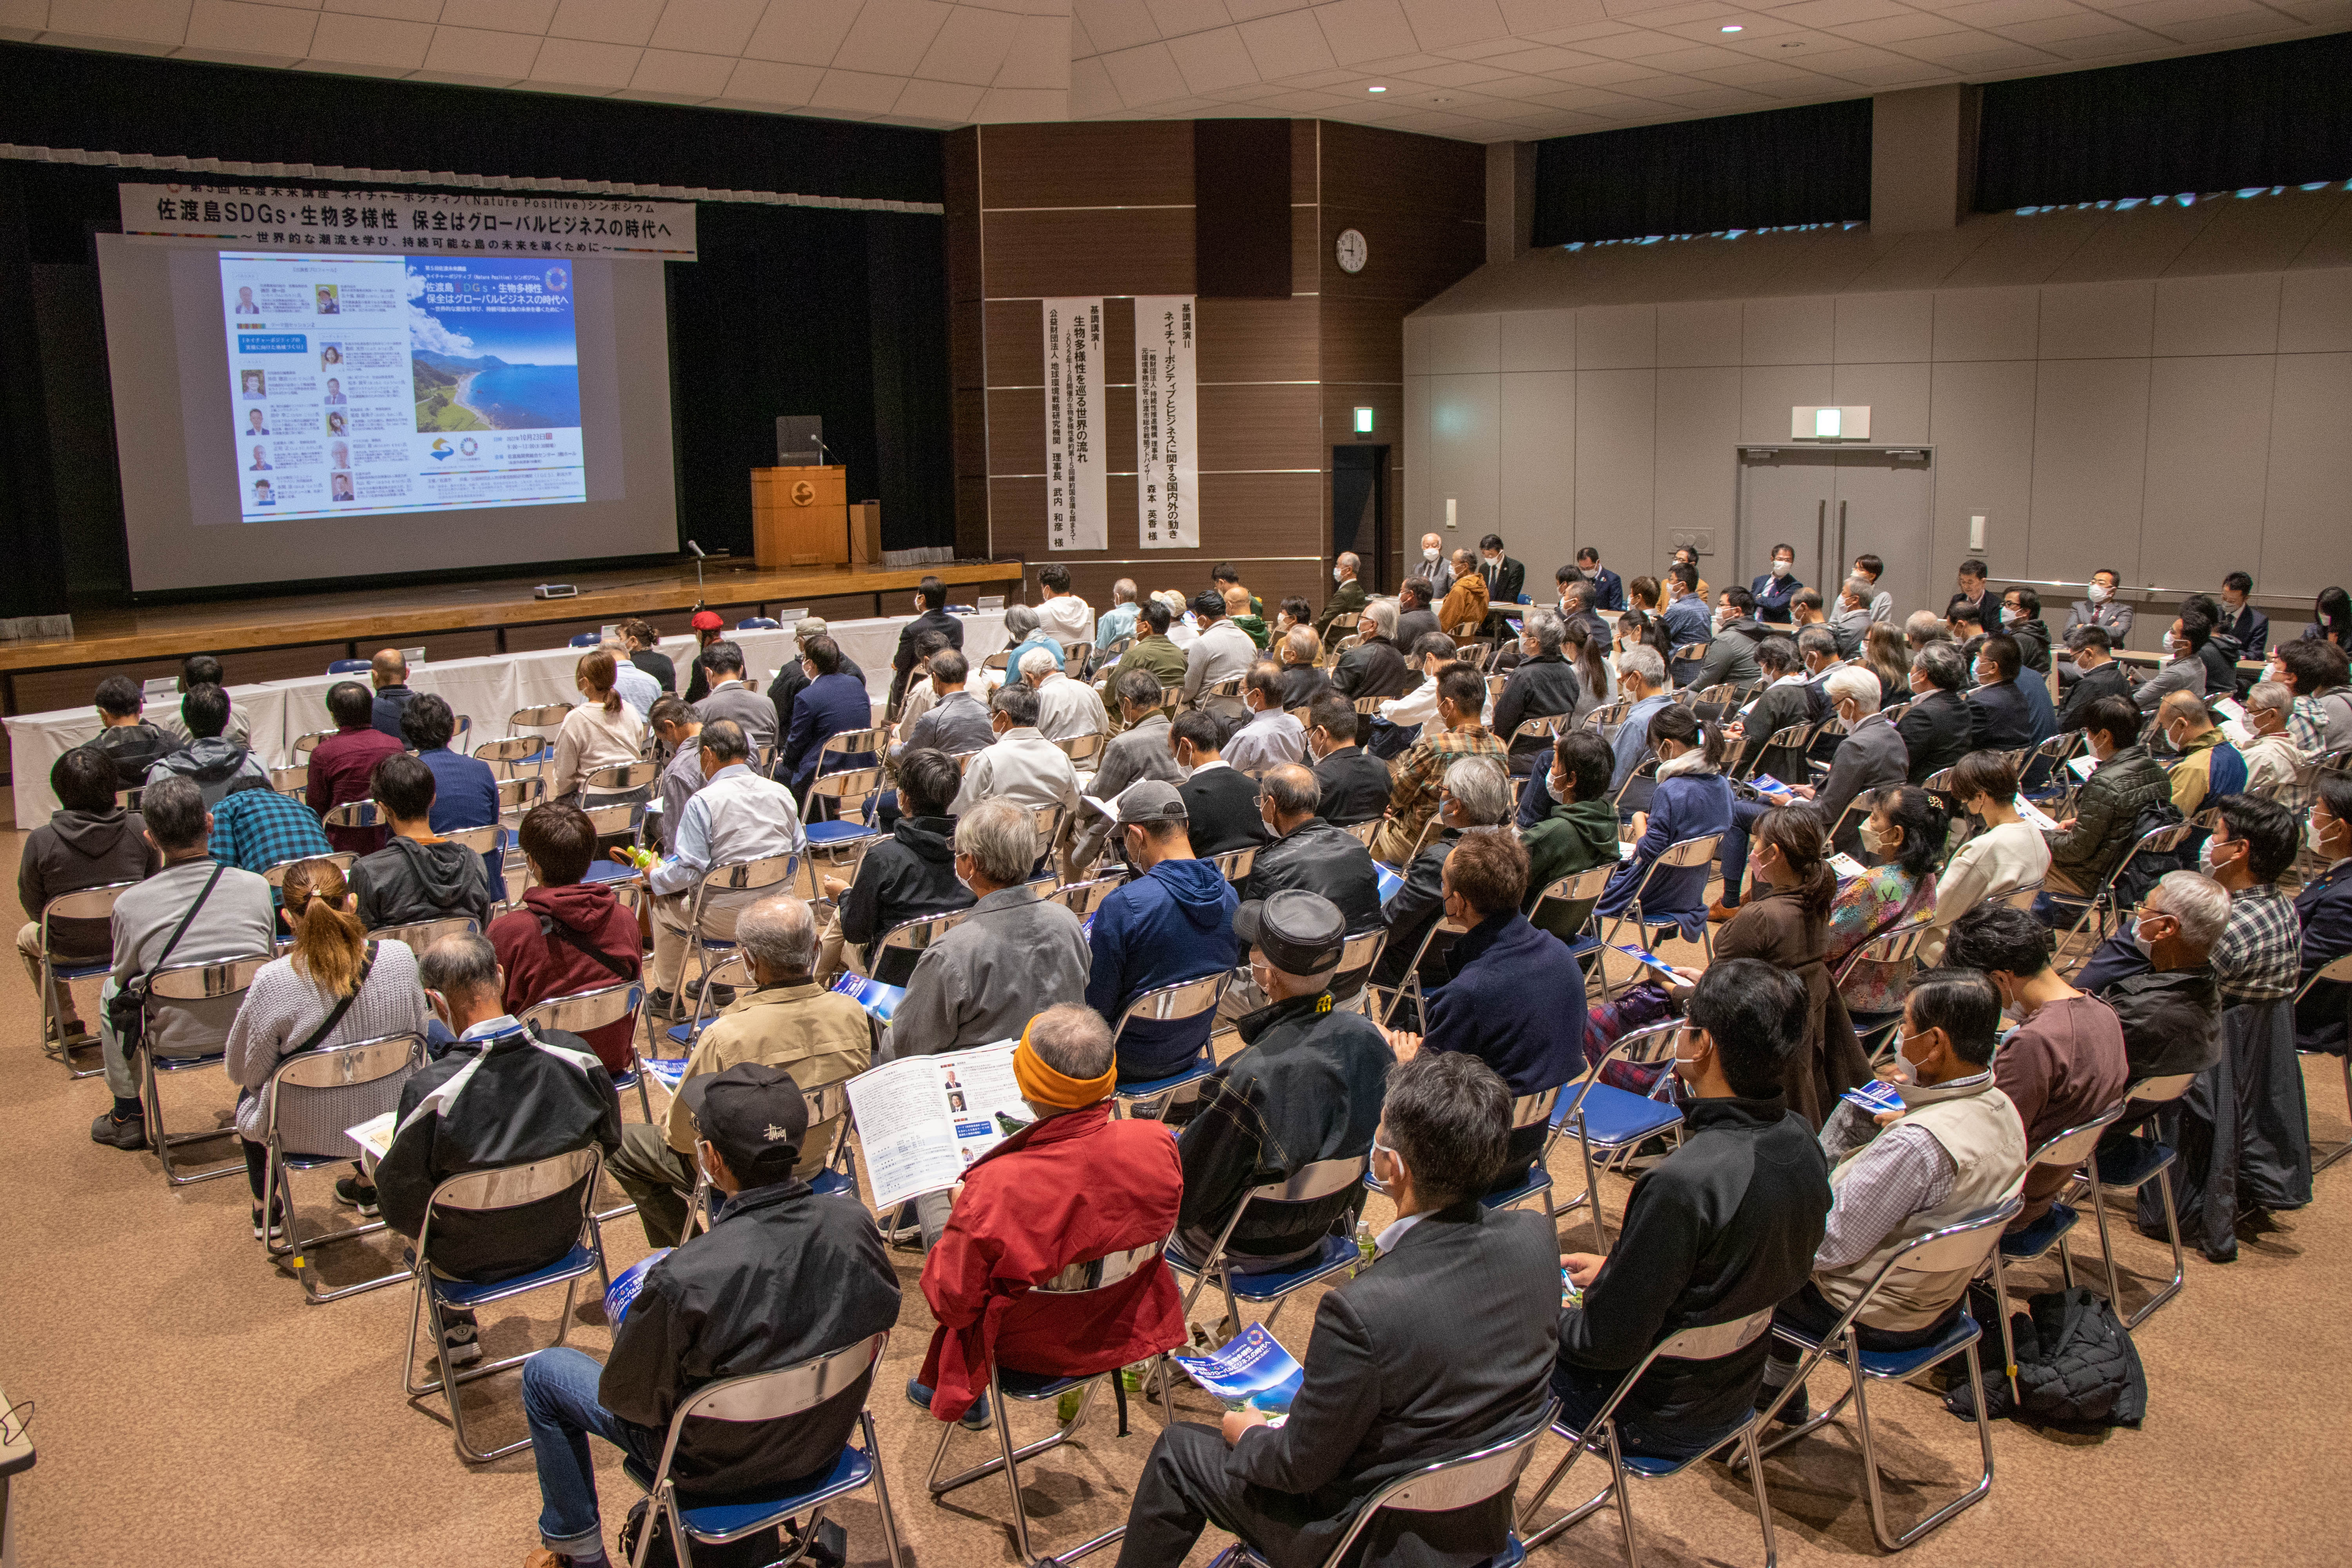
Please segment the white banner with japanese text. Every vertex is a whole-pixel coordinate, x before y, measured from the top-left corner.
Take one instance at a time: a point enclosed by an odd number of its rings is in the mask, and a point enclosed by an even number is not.
[[[1043,332],[1048,539],[1050,552],[1098,551],[1108,548],[1107,455],[1100,438],[1102,325],[1102,297],[1044,299]]]
[[[1139,545],[1146,549],[1197,549],[1199,545],[1196,426],[1195,296],[1139,296],[1135,299]]]
[[[403,191],[312,192],[275,187],[127,184],[119,185],[122,230],[131,236],[214,240],[238,246],[412,252],[525,254],[689,261],[696,259],[695,208],[692,204],[602,198],[538,198],[495,195],[436,195]]]

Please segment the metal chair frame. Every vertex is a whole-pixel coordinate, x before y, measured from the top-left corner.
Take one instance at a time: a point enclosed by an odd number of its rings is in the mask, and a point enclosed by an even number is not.
[[[1759,776],[1765,756],[1775,750],[1795,749],[1801,751],[1809,748],[1818,728],[1814,723],[1801,721],[1772,732],[1754,750],[1753,760],[1742,768],[1736,782],[1748,783]],[[1789,784],[1803,784],[1809,780],[1801,778],[1780,781]]]
[[[733,939],[711,936],[703,928],[711,892],[747,892],[789,883],[799,874],[803,856],[795,851],[787,852],[720,863],[705,871],[698,880],[688,905],[688,915],[685,929],[697,962],[697,984],[708,983],[713,953],[733,951],[737,944]],[[683,963],[678,984],[684,984]]]
[[[1240,848],[1204,858],[1211,861],[1226,881],[1237,887],[1251,874],[1259,846],[1246,846]]]
[[[1208,1255],[1196,1265],[1178,1255],[1169,1258],[1169,1267],[1181,1277],[1190,1275],[1193,1281],[1184,1299],[1184,1309],[1188,1321],[1195,1300],[1213,1275],[1226,1301],[1227,1314],[1237,1328],[1243,1323],[1238,1302],[1243,1299],[1273,1304],[1264,1322],[1269,1331],[1289,1297],[1307,1285],[1343,1270],[1352,1275],[1360,1258],[1321,1268],[1311,1268],[1278,1292],[1255,1292],[1236,1289],[1231,1270],[1225,1266],[1224,1249],[1240,1219],[1253,1203],[1307,1203],[1347,1190],[1369,1173],[1370,1153],[1307,1163],[1285,1180],[1260,1185],[1247,1192],[1220,1232]]]
[[[385,1083],[396,1101],[399,1086],[426,1064],[425,1044],[421,1035],[401,1034],[314,1048],[283,1058],[263,1091],[270,1102],[264,1140],[267,1162],[262,1203],[265,1215],[278,1207],[284,1215],[284,1238],[265,1241],[269,1254],[294,1271],[301,1285],[306,1304],[323,1304],[399,1282],[409,1276],[404,1268],[341,1288],[323,1289],[311,1255],[319,1248],[385,1230],[381,1219],[303,1237],[300,1233],[290,1180],[295,1172],[343,1164],[348,1156],[289,1154],[284,1147],[278,1123],[286,1092],[340,1090]]]
[[[275,863],[265,869],[262,874],[269,886],[281,890],[287,873],[295,866],[320,860],[331,861],[347,874],[358,857],[352,851],[330,851],[324,853],[307,855]]]
[[[277,793],[300,797],[307,787],[309,770],[307,763],[297,763],[288,766],[269,768],[268,772],[271,788]]]
[[[2151,1135],[2142,1140],[2151,1145],[2150,1164],[2133,1173],[2129,1180],[2109,1181],[2100,1170],[2095,1142],[2075,1180],[2078,1200],[2090,1202],[2096,1218],[2107,1278],[2109,1304],[2128,1328],[2135,1328],[2185,1287],[2185,1254],[2169,1181],[2169,1170],[2177,1152]],[[2173,1257],[2173,1278],[2136,1310],[2125,1313],[2120,1282],[2104,1199],[2111,1194],[2137,1194],[2150,1179],[2158,1182]],[[2130,1087],[2118,1105],[2118,1111],[2135,1103],[2159,1104],[2180,1099],[2194,1080],[2194,1073],[2141,1079]]]
[[[617,794],[650,787],[657,784],[661,769],[655,762],[640,760],[599,767],[584,772],[572,798],[572,804],[584,806],[592,795]],[[635,803],[607,803],[601,810],[615,804],[627,807]]]
[[[1383,1028],[1394,1026],[1396,1016],[1409,992],[1414,999],[1416,1019],[1420,1018],[1420,1007],[1424,996],[1419,979],[1419,969],[1437,936],[1443,931],[1456,942],[1472,928],[1441,914],[1426,930],[1398,984],[1389,992],[1390,1000],[1377,1020]]]
[[[194,1055],[160,1058],[153,1045],[159,1005],[167,1011],[176,1004],[243,995],[260,969],[276,955],[270,954],[188,962],[156,971],[150,976],[146,1018],[150,1042],[140,1050],[142,1095],[151,1143],[162,1163],[169,1186],[177,1187],[242,1173],[242,1162],[192,1174],[182,1174],[171,1152],[176,1148],[238,1137],[235,1123],[206,1131],[171,1134],[165,1128],[157,1077],[225,1064],[226,1037],[220,1049]]]
[[[1634,1149],[1653,1136],[1671,1136],[1678,1147],[1682,1138],[1683,1114],[1663,1098],[1674,1079],[1670,1068],[1656,1061],[1661,1050],[1671,1057],[1678,1033],[1689,1026],[1686,1019],[1673,1018],[1629,1031],[1619,1038],[1583,1079],[1577,1080],[1566,1103],[1557,1105],[1551,1118],[1552,1133],[1544,1145],[1547,1160],[1553,1142],[1572,1126],[1579,1140],[1585,1179],[1585,1191],[1553,1213],[1588,1205],[1597,1249],[1606,1252],[1608,1242],[1599,1202],[1600,1175],[1622,1165]],[[1673,1113],[1671,1121],[1660,1117],[1624,1136],[1593,1136],[1587,1110],[1595,1095],[1654,1101]],[[1632,1065],[1662,1067],[1648,1093],[1640,1096],[1602,1081],[1609,1064],[1621,1061]],[[1601,1150],[1601,1158],[1595,1162],[1594,1148]]]
[[[1046,897],[1067,908],[1083,921],[1096,913],[1109,895],[1125,882],[1120,877],[1104,877],[1091,879],[1062,884]]]
[[[1388,932],[1385,924],[1361,932],[1348,934],[1343,939],[1342,952],[1329,985],[1335,1009],[1352,1006],[1366,1016],[1372,1017],[1372,991],[1370,975],[1385,948]]]
[[[76,1069],[64,1035],[62,1019],[56,1016],[54,992],[76,979],[100,978],[111,973],[111,956],[58,966],[52,942],[51,922],[55,919],[110,919],[115,902],[122,892],[139,884],[135,881],[121,881],[57,895],[45,903],[38,917],[41,954],[40,999],[43,1052],[65,1066],[71,1079],[101,1076],[103,1066]],[[48,1032],[53,1024],[58,1031],[55,1045],[48,1042]]]
[[[632,1023],[632,1037],[646,990],[641,979],[618,981],[584,991],[547,998],[524,1009],[520,1021],[535,1031],[558,1030],[579,1035],[629,1018]],[[616,1091],[635,1088],[640,1098],[641,1111],[648,1124],[653,1121],[642,1069],[634,1068],[613,1077]],[[611,1218],[614,1215],[599,1215],[599,1219]]]
[[[2101,940],[2106,933],[2106,916],[2112,912],[2120,917],[2120,911],[2114,910],[2114,889],[2120,878],[2143,851],[2168,852],[2177,848],[2195,829],[2195,824],[2185,821],[2179,824],[2155,828],[2137,838],[2101,879],[2098,889],[2088,896],[2053,890],[2047,895],[2061,905],[2082,902],[2082,914],[2056,941],[2056,950],[2063,952],[2097,914]],[[2088,961],[2088,952],[2065,963],[2061,973],[2073,973]]]
[[[1854,948],[1832,974],[1832,988],[1843,995],[1843,986],[1860,964],[1866,963],[1885,964],[1907,963],[1916,973],[1917,953],[1934,922],[1934,910],[1931,906],[1915,912],[1911,918],[1874,935]],[[1901,1017],[1899,1011],[1889,1018],[1868,1026],[1856,1025],[1857,1035],[1868,1054],[1871,1037],[1900,1026]]]
[[[2333,984],[2352,984],[2352,953],[2347,953],[2325,963],[2299,985],[2290,1003],[2290,1007],[2298,1006],[2314,985],[2324,981]],[[2352,1152],[2352,1136],[2347,1136],[2345,1142],[2313,1163],[2314,1177]],[[2343,1072],[2348,1106],[2352,1106],[2352,1046],[2337,1058]]]
[[[2053,1202],[2050,1214],[2052,1229],[2046,1237],[2033,1239],[2029,1233],[2005,1234],[1990,1255],[2003,1349],[2003,1373],[2011,1384],[2012,1399],[2018,1396],[2016,1355],[2005,1279],[2006,1267],[2036,1261],[2054,1247],[2058,1254],[2063,1281],[2068,1289],[2075,1287],[2074,1271],[2066,1239],[2078,1216],[2067,1205]],[[2099,1136],[2125,1112],[2126,1101],[2120,1100],[2092,1121],[2062,1130],[2030,1152],[2026,1163],[2027,1173],[2042,1164],[2063,1165],[2072,1169],[2095,1157]],[[2105,1241],[2105,1219],[2102,1211],[2098,1219]],[[2109,1256],[2112,1292],[2113,1258]]]
[[[289,754],[299,763],[303,762],[319,744],[338,731],[311,731],[294,739],[289,747]]]
[[[1108,737],[1101,731],[1092,731],[1051,742],[1067,755],[1075,767],[1096,763],[1107,747]]]
[[[397,941],[409,947],[421,957],[426,947],[445,936],[477,933],[481,927],[472,916],[453,916],[379,928],[367,932],[367,939],[373,941]]]
[[[593,1192],[603,1163],[601,1149],[593,1145],[530,1163],[457,1173],[439,1182],[430,1197],[413,1252],[414,1300],[403,1384],[411,1405],[436,1392],[447,1398],[456,1450],[466,1462],[485,1463],[531,1447],[530,1436],[486,1452],[469,1446],[459,1392],[463,1384],[521,1364],[535,1352],[502,1358],[457,1371],[449,1361],[427,1252],[435,1215],[445,1205],[476,1212],[514,1207],[551,1197],[578,1183],[581,1192],[581,1242],[573,1250],[589,1254],[584,1259],[566,1258],[474,1296],[467,1310],[562,1282],[567,1290],[552,1349],[567,1342],[579,1279],[593,1270],[609,1291],[610,1280],[593,1213]],[[440,1373],[439,1381],[420,1385],[415,1380],[416,1337],[420,1324],[432,1332]]]
[[[870,947],[867,956],[868,973],[878,972],[882,953],[891,950],[908,951],[918,955],[964,920],[970,914],[971,905],[963,909],[904,921],[884,931]]]
[[[526,763],[536,763],[551,752],[551,746],[542,736],[509,736],[486,741],[473,749],[472,756],[490,765],[494,771],[505,769],[500,784],[516,782],[520,776],[514,771]],[[538,782],[536,775],[531,775],[533,784]],[[506,805],[501,790],[501,805]]]
[[[1140,992],[1122,1009],[1113,1032],[1114,1060],[1118,1044],[1131,1021],[1172,1022],[1213,1016],[1233,979],[1234,970],[1225,967],[1207,975],[1192,978]],[[1199,1086],[1215,1070],[1214,1058],[1205,1047],[1193,1066],[1173,1075],[1125,1089],[1113,1089],[1114,1115],[1158,1119],[1181,1097],[1187,1100],[1197,1097]]]
[[[1608,862],[1559,879],[1541,889],[1528,913],[1528,920],[1540,930],[1556,931],[1552,923],[1541,919],[1549,907],[1556,903],[1582,908],[1574,924],[1580,934],[1578,940],[1561,939],[1576,957],[1600,952],[1602,945],[1594,928],[1593,911],[1619,862]],[[1601,978],[1604,1000],[1611,995],[1605,963],[1596,957],[1595,967]]]
[[[322,826],[329,827],[357,828],[372,828],[389,826],[389,818],[383,814],[373,799],[349,801],[331,807],[322,816]]]
[[[1711,864],[1717,855],[1721,835],[1712,834],[1682,840],[1668,846],[1645,868],[1625,909],[1613,916],[1603,939],[1604,945],[1613,944],[1617,933],[1630,917],[1636,922],[1637,930],[1646,946],[1649,930],[1669,923],[1648,919],[1643,901],[1649,885],[1662,869],[1685,869]],[[1709,922],[1701,920],[1701,945],[1709,964],[1715,960]]]

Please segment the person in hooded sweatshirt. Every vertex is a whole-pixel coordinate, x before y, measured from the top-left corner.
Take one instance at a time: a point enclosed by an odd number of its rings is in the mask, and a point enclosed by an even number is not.
[[[920,952],[902,947],[877,955],[870,946],[900,923],[971,908],[975,896],[954,874],[953,821],[947,811],[962,783],[958,763],[941,750],[919,746],[902,752],[896,763],[900,813],[887,838],[871,845],[860,862],[854,882],[825,877],[824,889],[836,902],[836,912],[823,933],[818,973],[828,976],[840,967],[845,942],[854,945],[850,965],[889,985],[905,986]]]
[[[1085,1000],[1117,1031],[1125,1009],[1145,991],[1231,971],[1239,952],[1233,924],[1239,898],[1213,862],[1194,858],[1185,805],[1175,784],[1145,779],[1131,785],[1120,795],[1118,834],[1135,879],[1108,895],[1094,917],[1089,937],[1091,961]],[[1205,1050],[1215,1017],[1212,1009],[1191,1018],[1135,1022],[1116,1038],[1118,1078],[1125,1083],[1170,1077],[1189,1068]]]
[[[207,809],[219,802],[236,778],[256,778],[268,783],[268,769],[244,745],[225,736],[230,712],[229,696],[217,685],[201,684],[190,688],[182,701],[182,717],[193,739],[185,748],[159,758],[149,770],[144,783],[151,784],[169,776],[184,776],[198,785]]]
[[[436,789],[434,773],[420,758],[403,752],[377,763],[371,776],[371,796],[391,826],[392,837],[384,847],[362,857],[352,866],[350,879],[360,923],[369,931],[447,918],[472,917],[478,930],[490,924],[492,900],[481,858],[476,851],[434,833],[430,821]]]
[[[25,841],[19,865],[17,891],[28,921],[17,933],[17,945],[36,990],[40,985],[42,961],[41,910],[48,901],[65,894],[112,884],[142,880],[161,867],[161,854],[145,836],[142,817],[118,805],[118,777],[112,758],[105,752],[84,746],[62,752],[50,770],[49,785],[61,805],[47,823],[35,828]],[[111,949],[110,921],[100,918],[55,920],[49,933],[50,949],[61,965],[105,960]],[[68,984],[55,985],[54,1007],[48,1017],[57,1037],[69,1041],[84,1035]]]
[[[1531,916],[1545,889],[1562,879],[1603,864],[1614,866],[1620,858],[1617,809],[1609,789],[1615,759],[1609,742],[1589,730],[1562,737],[1553,750],[1549,787],[1551,805],[1546,816],[1521,835],[1530,861],[1525,897]],[[1573,938],[1577,931],[1546,927],[1565,941]],[[1572,912],[1555,904],[1559,918]]]
[[[640,979],[644,955],[637,919],[615,897],[611,884],[582,881],[595,854],[596,830],[585,812],[568,803],[548,801],[524,816],[517,837],[530,874],[521,906],[500,916],[487,927],[503,977],[503,1005],[517,1017],[540,1002]],[[581,1036],[609,1072],[622,1072],[633,1063],[634,1020],[626,1017]]]

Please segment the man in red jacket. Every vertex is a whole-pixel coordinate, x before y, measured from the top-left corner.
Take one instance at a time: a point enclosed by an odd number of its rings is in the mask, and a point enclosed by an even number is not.
[[[1186,1334],[1180,1293],[1171,1272],[1157,1256],[1126,1275],[1123,1284],[1075,1296],[1034,1289],[1068,1268],[1162,1242],[1175,1227],[1182,1184],[1174,1142],[1160,1122],[1110,1118],[1115,1070],[1110,1029],[1092,1008],[1066,1003],[1033,1017],[1013,1058],[1022,1095],[1037,1119],[971,1165],[944,1231],[927,1260],[920,1282],[938,1323],[919,1377],[908,1384],[908,1397],[940,1419],[984,1426],[990,1363],[1056,1378],[1105,1373],[1182,1345]]]
[[[487,933],[496,950],[504,977],[504,999],[507,1011],[518,1017],[536,1003],[639,979],[642,964],[639,926],[634,914],[621,906],[608,885],[581,881],[593,857],[596,833],[585,813],[570,804],[551,802],[533,807],[520,825],[519,844],[535,884],[524,890],[523,906],[492,921]],[[632,1064],[633,1020],[625,1018],[583,1034],[609,1072],[621,1073]]]
[[[404,750],[402,741],[373,729],[373,697],[370,688],[356,681],[341,681],[330,689],[325,702],[339,729],[320,742],[309,756],[305,802],[322,821],[332,807],[369,799],[374,764]],[[385,847],[389,837],[388,827],[328,827],[325,834],[334,849],[364,856]]]

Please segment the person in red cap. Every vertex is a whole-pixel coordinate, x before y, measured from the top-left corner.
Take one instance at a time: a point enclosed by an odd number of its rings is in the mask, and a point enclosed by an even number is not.
[[[709,675],[700,662],[700,653],[724,636],[724,619],[715,611],[704,609],[696,612],[691,620],[691,627],[696,637],[697,648],[685,700],[690,704],[698,702],[709,693]]]

